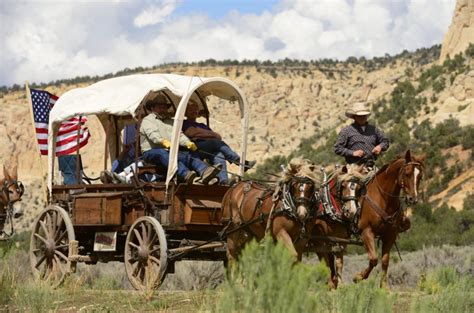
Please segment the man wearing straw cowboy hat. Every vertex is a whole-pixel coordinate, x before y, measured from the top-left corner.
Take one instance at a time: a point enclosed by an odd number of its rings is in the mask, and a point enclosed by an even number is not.
[[[173,121],[168,115],[168,110],[171,105],[167,100],[165,96],[160,94],[154,99],[146,104],[146,108],[152,112],[141,121],[140,132],[140,144],[144,160],[150,163],[167,167],[169,158],[169,149],[171,145],[171,137],[173,125]],[[221,166],[209,166],[201,160],[193,151],[197,151],[197,145],[181,132],[179,140],[179,145],[186,148],[190,152],[182,151],[178,151],[178,167],[177,174],[179,179],[187,184],[191,184],[196,176],[196,172],[201,177],[200,182],[203,184],[207,184],[219,174]]]
[[[371,113],[371,111],[366,102],[356,102],[346,111],[345,115],[355,121],[352,124],[343,128],[340,132],[334,146],[334,150],[336,154],[343,156],[348,164],[360,164],[369,159],[376,160],[380,153],[387,150],[389,146],[389,140],[380,129],[368,123],[367,120]]]
[[[342,129],[339,134],[334,147],[335,153],[345,157],[346,162],[350,165],[363,163],[368,178],[375,174],[377,169],[372,165],[367,167],[367,160],[376,160],[380,153],[387,150],[389,146],[389,141],[382,131],[373,125],[368,124],[367,120],[371,113],[371,111],[366,102],[356,102],[345,112],[346,116],[353,119],[354,123]],[[402,220],[399,226],[399,231],[403,232],[409,229],[411,225],[410,217],[403,213]]]

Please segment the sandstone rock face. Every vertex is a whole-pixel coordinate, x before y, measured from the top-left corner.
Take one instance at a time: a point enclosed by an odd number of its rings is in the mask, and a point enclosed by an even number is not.
[[[440,63],[444,62],[448,55],[452,58],[457,54],[465,51],[469,45],[469,43],[474,43],[474,0],[457,0],[457,2],[453,17],[452,23],[444,39],[440,56]]]

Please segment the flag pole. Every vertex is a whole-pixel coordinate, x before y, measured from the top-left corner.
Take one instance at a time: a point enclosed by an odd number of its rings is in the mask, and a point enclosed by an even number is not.
[[[41,174],[41,181],[43,193],[43,198],[45,202],[45,205],[49,204],[48,203],[48,191],[46,185],[44,174],[45,172],[43,166],[43,164],[41,158],[41,153],[39,147],[39,143],[38,143],[36,131],[34,118],[33,107],[32,103],[31,94],[28,81],[26,81],[25,84],[25,89],[29,105],[29,109],[31,121],[33,129],[33,137],[35,140],[35,144],[37,152],[37,161],[39,161]]]

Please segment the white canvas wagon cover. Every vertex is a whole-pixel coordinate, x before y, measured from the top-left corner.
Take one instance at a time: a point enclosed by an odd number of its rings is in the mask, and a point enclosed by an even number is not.
[[[167,186],[177,170],[177,157],[179,136],[188,100],[195,92],[201,99],[211,95],[227,100],[237,102],[239,106],[242,130],[241,160],[245,160],[248,123],[248,117],[247,102],[243,93],[233,82],[225,78],[217,77],[209,77],[187,76],[171,74],[140,74],[119,77],[103,80],[86,87],[73,89],[61,95],[50,112],[48,139],[48,186],[51,193],[53,180],[54,153],[57,133],[61,122],[77,115],[96,115],[103,122],[110,116],[135,116],[137,109],[144,101],[150,93],[161,91],[166,93],[177,107],[171,140],[170,159],[166,181]]]

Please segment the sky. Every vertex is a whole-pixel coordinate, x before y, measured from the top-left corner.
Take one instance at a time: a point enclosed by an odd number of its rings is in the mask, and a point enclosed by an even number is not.
[[[125,68],[146,67],[173,62],[190,62],[208,59],[265,60],[275,61],[286,58],[306,60],[329,58],[344,60],[351,56],[370,58],[387,54],[393,55],[406,50],[411,51],[441,43],[451,22],[456,0],[231,0],[29,0],[0,0],[0,85],[22,84],[26,81],[39,83],[88,75],[102,75],[116,72]]]

